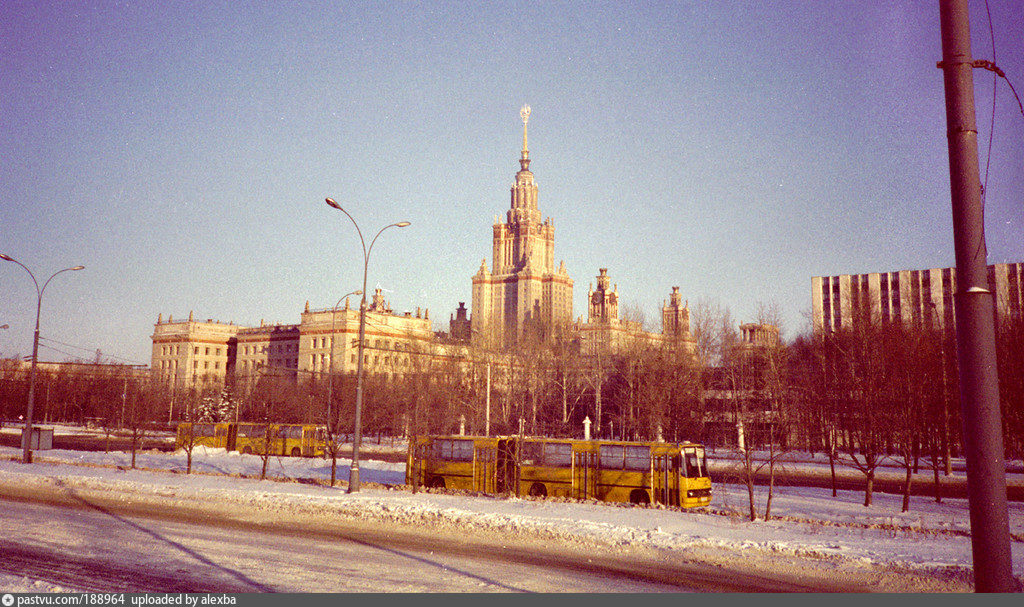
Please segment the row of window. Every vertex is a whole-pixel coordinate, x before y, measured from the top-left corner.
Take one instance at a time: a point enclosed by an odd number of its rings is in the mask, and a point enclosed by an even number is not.
[[[633,445],[599,445],[600,464],[602,468],[642,471],[648,471],[651,467],[651,451],[649,446]],[[570,443],[553,443],[531,442],[523,445],[522,458],[522,465],[559,466],[563,467],[572,465],[572,451]],[[474,441],[470,439],[436,439],[430,443],[426,457],[432,459],[468,462],[473,461],[474,451]]]
[[[211,353],[216,356],[222,356],[222,347],[216,347],[212,348],[208,346],[204,348],[196,346],[194,349],[193,355],[199,356],[202,349],[205,355],[211,355]],[[161,350],[162,355],[167,356],[177,356],[180,352],[180,345],[164,345]]]
[[[272,344],[270,345],[248,345],[240,347],[243,355],[251,355],[271,353],[288,353],[297,352],[297,344]]]
[[[160,362],[160,368],[166,370],[172,369],[176,371],[178,368],[178,361],[174,360],[164,360]],[[211,361],[203,361],[203,369],[207,370],[211,369]],[[193,359],[192,367],[195,372],[199,369],[199,361]],[[216,370],[220,370],[220,361],[213,361],[213,365],[212,369]]]

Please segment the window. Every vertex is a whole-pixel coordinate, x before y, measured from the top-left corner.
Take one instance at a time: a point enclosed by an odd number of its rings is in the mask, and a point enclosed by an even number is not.
[[[625,459],[624,468],[630,470],[636,470],[643,471],[650,470],[651,464],[650,448],[646,446],[625,446],[624,450]]]
[[[543,444],[530,442],[523,445],[521,453],[521,465],[540,465],[541,461]]]
[[[602,468],[611,469],[622,469],[624,454],[622,445],[600,445],[599,450],[600,464]]]
[[[528,442],[524,444],[522,454],[522,465],[559,466],[571,466],[571,444],[567,443],[556,443]]]
[[[433,459],[449,461],[459,461],[468,462],[473,460],[473,439],[441,439],[432,442],[428,456]]]
[[[707,475],[707,467],[705,453],[703,447],[692,448],[684,449],[685,475],[689,478],[695,478]]]

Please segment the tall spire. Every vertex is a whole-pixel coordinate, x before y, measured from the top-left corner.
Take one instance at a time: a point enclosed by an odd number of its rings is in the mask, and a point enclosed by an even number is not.
[[[523,147],[520,162],[522,170],[525,171],[529,170],[529,162],[530,164],[527,137],[527,125],[531,110],[529,105],[524,104],[519,112],[522,119],[524,127],[523,130]]]

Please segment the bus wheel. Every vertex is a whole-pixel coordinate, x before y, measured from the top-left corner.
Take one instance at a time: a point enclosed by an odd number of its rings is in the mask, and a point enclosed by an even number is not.
[[[427,483],[428,488],[443,489],[445,488],[445,483],[443,477],[434,477],[429,480],[428,485]]]
[[[532,497],[547,498],[547,490],[544,484],[535,482],[531,486],[528,493]]]
[[[301,452],[300,448],[296,447],[294,447],[291,451],[291,456],[293,457],[297,457],[301,456]]]
[[[249,446],[245,446],[243,450],[243,454],[250,455],[252,454],[252,450]]]
[[[636,489],[631,492],[630,497],[630,503],[635,505],[644,504],[649,504],[650,502],[649,496],[645,490]]]

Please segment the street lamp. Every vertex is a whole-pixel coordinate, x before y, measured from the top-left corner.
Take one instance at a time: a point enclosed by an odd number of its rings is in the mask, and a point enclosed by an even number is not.
[[[75,271],[85,269],[80,265],[64,269],[55,273],[48,278],[41,289],[33,273],[23,264],[8,255],[0,253],[0,259],[12,262],[17,264],[27,271],[32,279],[37,291],[37,311],[34,335],[31,367],[30,374],[30,384],[24,432],[22,440],[23,454],[23,463],[30,464],[32,460],[31,447],[32,423],[39,337],[39,331],[42,295],[50,281],[59,274],[68,271]]]
[[[383,231],[391,227],[408,227],[411,222],[403,221],[387,225],[380,229],[371,241],[370,246],[367,247],[360,229],[354,218],[333,199],[329,197],[324,200],[331,207],[343,212],[352,222],[356,229],[360,239],[363,250],[364,260],[363,286],[361,295],[357,372],[357,381],[352,462],[350,468],[349,493],[358,492],[360,487],[359,472],[359,451],[361,444],[362,433],[361,426],[362,389],[364,370],[364,350],[366,311],[367,306],[366,301],[367,276],[369,255],[376,240]]]
[[[335,348],[336,312],[341,302],[351,295],[360,295],[364,292],[361,290],[356,290],[347,294],[340,298],[332,310],[332,325],[328,369],[329,379],[328,388],[327,411],[327,417],[328,439],[330,443],[330,449],[332,461],[331,476],[331,487],[335,485],[336,473],[337,445],[336,440],[335,426],[331,411],[331,407],[333,399],[333,376]]]

